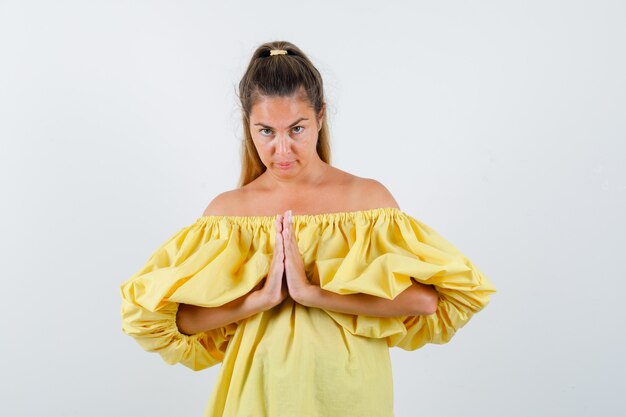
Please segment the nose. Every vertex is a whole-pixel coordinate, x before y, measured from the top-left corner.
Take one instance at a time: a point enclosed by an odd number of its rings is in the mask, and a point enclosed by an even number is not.
[[[277,137],[277,147],[276,151],[279,155],[283,153],[288,154],[290,151],[291,141],[290,143],[291,139],[288,134],[278,134]]]

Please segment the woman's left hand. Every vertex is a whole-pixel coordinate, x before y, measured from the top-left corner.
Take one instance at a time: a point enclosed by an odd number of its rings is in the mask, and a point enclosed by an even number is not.
[[[285,272],[289,294],[295,301],[300,302],[304,299],[311,286],[306,276],[304,264],[296,239],[293,226],[293,219],[291,215],[291,210],[288,210],[283,217],[283,225],[282,232],[284,252]]]

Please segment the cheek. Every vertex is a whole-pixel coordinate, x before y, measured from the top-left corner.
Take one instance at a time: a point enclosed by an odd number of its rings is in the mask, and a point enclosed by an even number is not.
[[[271,158],[272,152],[269,146],[268,145],[261,142],[255,142],[254,146],[255,144],[256,151],[259,157],[263,163],[267,164],[267,163]]]
[[[255,140],[255,146],[259,154],[266,154],[272,151],[272,145],[270,141],[261,139],[259,140]]]
[[[299,144],[299,149],[300,149],[302,153],[306,153],[310,154],[316,152],[317,139],[318,139],[317,135],[310,135]]]
[[[293,142],[293,147],[306,152],[309,148],[313,147],[317,140],[317,134],[310,132],[307,134],[299,137]]]

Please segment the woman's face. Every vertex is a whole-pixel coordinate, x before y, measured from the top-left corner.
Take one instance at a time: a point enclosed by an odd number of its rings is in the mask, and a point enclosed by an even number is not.
[[[321,160],[316,151],[316,146],[324,109],[317,116],[308,101],[303,100],[297,95],[283,97],[265,96],[257,100],[251,110],[249,123],[252,138],[260,158],[270,174],[282,178],[291,178],[307,172],[313,171]]]

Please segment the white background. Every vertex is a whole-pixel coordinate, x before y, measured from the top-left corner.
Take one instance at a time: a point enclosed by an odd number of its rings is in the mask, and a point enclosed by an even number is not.
[[[304,50],[324,75],[334,165],[353,174],[377,179],[388,187],[404,211],[429,224],[473,260],[498,289],[490,304],[444,345],[429,345],[412,353],[392,348],[396,416],[617,416],[626,413],[623,385],[625,340],[623,312],[626,187],[626,46],[626,5],[619,1],[563,1],[317,2],[132,1],[0,1],[0,143],[2,316],[0,414],[4,416],[202,416],[218,368],[195,373],[181,365],[169,366],[156,354],[145,352],[121,330],[119,287],[167,237],[198,218],[214,195],[235,187],[239,174],[240,116],[235,91],[253,50],[264,41],[289,40]]]

